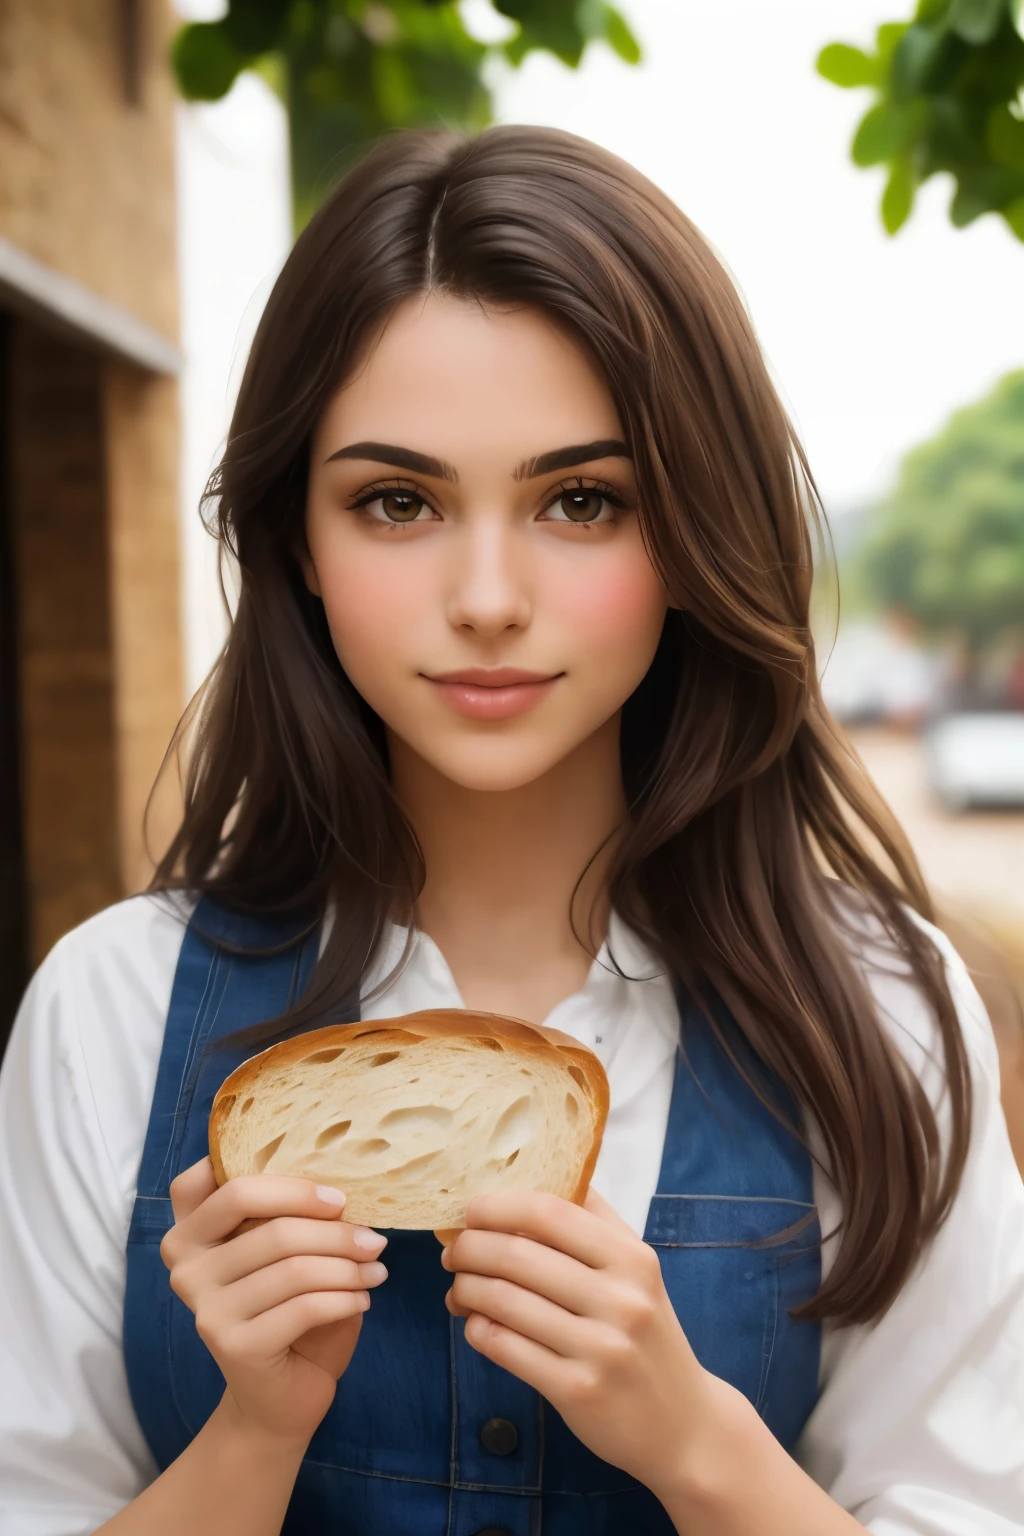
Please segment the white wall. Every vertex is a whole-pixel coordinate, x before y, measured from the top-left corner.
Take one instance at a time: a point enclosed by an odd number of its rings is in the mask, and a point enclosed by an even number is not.
[[[199,500],[224,441],[242,363],[268,292],[291,244],[291,222],[286,119],[282,105],[262,79],[246,73],[221,103],[178,105],[176,122],[182,334],[186,362],[182,382],[182,434],[181,497],[186,682],[190,695],[206,675],[223,642],[227,622],[217,580],[216,547],[200,521]]]

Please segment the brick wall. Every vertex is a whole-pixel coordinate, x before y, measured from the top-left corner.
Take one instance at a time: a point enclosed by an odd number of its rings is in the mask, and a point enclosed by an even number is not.
[[[13,585],[23,817],[21,847],[31,963],[35,963],[67,928],[147,881],[151,866],[143,836],[143,810],[183,704],[178,513],[178,385],[60,328],[37,310],[20,311],[16,292],[7,292],[6,418],[0,425],[6,456],[6,518]],[[178,331],[173,86],[166,56],[176,22],[170,0],[0,0],[0,238],[174,342]],[[179,809],[174,795],[161,801],[151,825],[154,852],[162,845]],[[6,625],[4,668],[10,673],[10,624]]]
[[[2,0],[0,7],[0,234],[25,252],[121,306],[173,340],[178,330],[173,144],[173,84],[167,65],[167,50],[176,23],[168,0]],[[138,56],[134,94],[131,86],[131,29],[126,19],[137,16]]]
[[[102,425],[103,399],[101,361],[94,355],[18,321],[12,328],[8,365],[10,528],[16,591],[15,624],[20,673],[23,842],[31,962],[37,963],[62,933],[121,894],[121,862],[118,832],[117,757],[106,486]]]

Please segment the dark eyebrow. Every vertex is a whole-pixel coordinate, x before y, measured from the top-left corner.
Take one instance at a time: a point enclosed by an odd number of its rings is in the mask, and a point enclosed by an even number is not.
[[[453,466],[435,457],[395,445],[364,441],[349,445],[331,454],[325,462],[329,463],[338,459],[359,459],[410,470],[414,472],[457,483],[459,478]]]
[[[453,466],[432,456],[399,446],[366,441],[349,445],[331,454],[325,462],[341,459],[359,459],[406,469],[458,484],[458,475]],[[607,457],[631,458],[629,447],[621,440],[608,439],[556,449],[524,461],[513,470],[512,477],[515,481],[530,479]]]
[[[607,457],[632,458],[628,445],[619,439],[595,440],[586,444],[574,445],[544,453],[519,465],[513,472],[513,479],[519,481],[566,469]]]

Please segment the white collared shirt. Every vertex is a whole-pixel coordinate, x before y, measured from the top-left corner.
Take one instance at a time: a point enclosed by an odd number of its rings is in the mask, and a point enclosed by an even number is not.
[[[121,1345],[126,1238],[185,918],[164,901],[137,897],[100,914],[61,940],[37,974],[21,1009],[0,1079],[0,1536],[85,1536],[144,1489],[157,1473],[130,1404]],[[962,965],[942,935],[929,929],[943,951],[973,1070],[976,1120],[963,1183],[951,1216],[884,1317],[872,1326],[824,1329],[820,1400],[800,1440],[798,1459],[829,1494],[876,1536],[1010,1536],[1024,1532],[1024,1195],[999,1106],[997,1058],[987,1018]],[[672,1086],[678,1019],[672,987],[644,946],[614,915],[608,939],[580,991],[558,1004],[545,1021],[595,1050],[608,1072],[612,1103],[594,1183],[627,1222],[641,1233],[660,1168]],[[935,1025],[920,994],[875,935],[865,932],[857,954],[884,1020],[935,1102],[941,1098],[941,1054]],[[378,996],[371,995],[400,957],[407,935],[396,928],[364,983],[363,1017],[379,1018],[427,1007],[462,1006],[456,984],[438,947],[424,934],[413,934],[405,964]],[[832,1230],[841,1212],[829,1179],[816,1169],[814,1190],[824,1232]]]

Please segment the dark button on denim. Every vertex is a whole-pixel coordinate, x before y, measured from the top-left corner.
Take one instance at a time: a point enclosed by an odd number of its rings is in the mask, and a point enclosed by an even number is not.
[[[509,1455],[515,1450],[518,1442],[518,1432],[511,1422],[502,1418],[492,1418],[482,1426],[479,1438],[484,1449],[499,1456]]]

